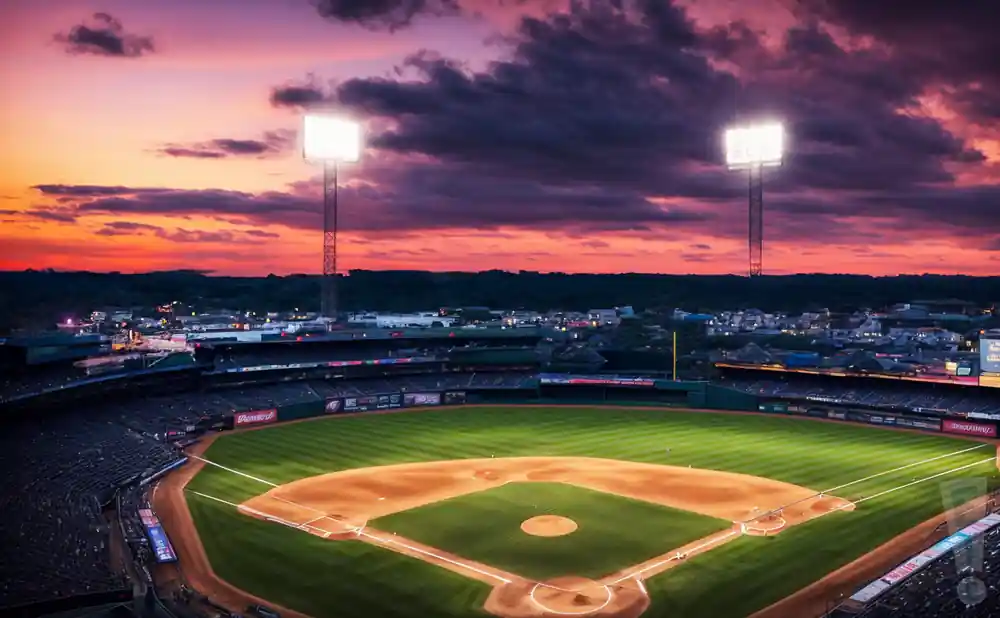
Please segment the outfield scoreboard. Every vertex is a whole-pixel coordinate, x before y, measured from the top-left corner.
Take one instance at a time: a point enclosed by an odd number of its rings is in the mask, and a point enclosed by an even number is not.
[[[981,338],[979,343],[980,351],[980,365],[981,373],[979,381],[980,386],[1000,388],[1000,338]]]

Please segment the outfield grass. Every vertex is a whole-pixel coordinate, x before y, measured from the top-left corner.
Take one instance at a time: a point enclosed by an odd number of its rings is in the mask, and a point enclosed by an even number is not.
[[[397,533],[434,547],[532,579],[543,580],[562,575],[575,575],[598,578],[732,526],[731,522],[646,502],[561,483],[513,483],[386,516],[369,522],[376,529]],[[539,515],[558,515],[574,520],[579,527],[572,534],[556,537],[542,537],[525,534],[520,528],[522,521]]]
[[[756,475],[823,490],[916,462],[974,447],[974,443],[934,435],[894,432],[843,424],[821,423],[776,416],[693,413],[647,409],[608,409],[564,407],[500,406],[352,417],[276,426],[265,430],[221,436],[206,453],[208,459],[278,484],[337,470],[409,462],[511,456],[584,456],[690,466]],[[321,617],[406,616],[478,616],[489,587],[427,564],[357,542],[331,542],[278,525],[251,519],[226,506],[189,495],[195,520],[215,570],[233,584],[284,605]],[[653,604],[649,615],[668,615],[672,618],[738,618],[782,598],[942,510],[940,483],[957,478],[982,477],[997,485],[997,466],[987,463],[928,482],[917,484],[865,502],[853,513],[836,513],[788,530],[773,538],[743,537],[698,556],[646,582]],[[995,456],[995,448],[987,446],[889,474],[833,492],[850,500],[868,496]],[[237,503],[268,490],[268,486],[208,465],[191,483],[190,489]]]

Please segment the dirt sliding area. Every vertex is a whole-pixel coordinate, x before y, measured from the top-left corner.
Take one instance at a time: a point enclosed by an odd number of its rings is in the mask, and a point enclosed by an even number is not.
[[[274,488],[239,505],[240,510],[250,516],[294,526],[331,541],[358,540],[408,555],[494,586],[485,606],[490,613],[506,618],[533,618],[571,615],[624,618],[639,616],[650,604],[641,580],[673,567],[687,557],[713,549],[744,534],[771,535],[834,510],[853,510],[853,503],[831,496],[817,495],[814,490],[765,478],[709,470],[579,457],[526,457],[426,462],[342,471],[303,479]],[[571,576],[538,582],[370,527],[369,520],[513,482],[559,482],[733,521],[732,528],[680,547],[666,549],[664,554],[594,581]],[[577,523],[564,517],[545,515],[526,519],[520,526],[524,533],[539,536],[559,536],[575,532]]]

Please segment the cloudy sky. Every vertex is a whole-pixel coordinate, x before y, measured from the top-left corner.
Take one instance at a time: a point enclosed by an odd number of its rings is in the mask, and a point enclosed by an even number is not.
[[[868,0],[210,0],[3,0],[0,16],[4,100],[0,145],[0,269],[42,268],[135,271],[190,268],[245,275],[320,271],[319,172],[297,154],[299,115],[310,107],[341,110],[366,124],[365,158],[341,170],[341,265],[343,269],[518,270],[593,272],[742,273],[746,271],[747,179],[724,169],[720,131],[731,123],[772,117],[785,121],[789,135],[788,161],[765,177],[765,272],[944,273],[1000,275],[1000,22],[990,0],[879,2]]]

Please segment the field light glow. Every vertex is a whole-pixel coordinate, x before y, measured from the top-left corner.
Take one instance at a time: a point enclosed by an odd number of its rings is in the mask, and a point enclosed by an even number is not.
[[[726,159],[728,167],[743,167],[756,165],[769,166],[780,165],[783,157],[785,141],[784,128],[779,122],[752,126],[731,128],[725,132],[725,141]]]
[[[308,161],[336,163],[347,162],[345,163],[357,162],[360,158],[362,147],[361,127],[358,123],[344,118],[328,115],[310,114],[303,117],[302,143],[304,159]]]

